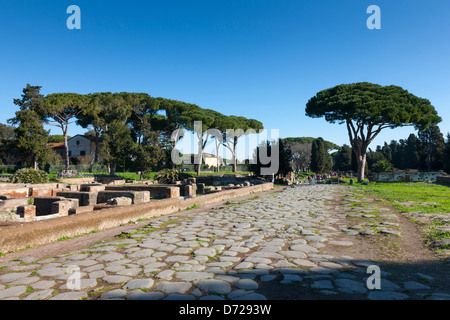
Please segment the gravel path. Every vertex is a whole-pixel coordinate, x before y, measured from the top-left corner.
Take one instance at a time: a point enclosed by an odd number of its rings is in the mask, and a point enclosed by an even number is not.
[[[126,231],[111,241],[103,241],[82,249],[56,256],[43,258],[24,257],[4,263],[0,266],[0,299],[20,299],[27,300],[50,299],[60,300],[73,299],[116,299],[139,300],[177,299],[190,300],[250,300],[314,298],[319,299],[450,299],[449,288],[436,285],[437,277],[418,272],[409,273],[407,278],[396,275],[381,262],[365,259],[359,246],[371,245],[368,238],[380,235],[394,239],[402,237],[399,217],[387,210],[366,206],[361,210],[353,210],[358,200],[351,197],[350,188],[333,185],[309,185],[295,187],[243,201],[230,201],[223,206],[201,212],[159,218],[138,229]],[[370,284],[376,284],[367,267],[376,265],[381,271],[381,289],[370,288]]]

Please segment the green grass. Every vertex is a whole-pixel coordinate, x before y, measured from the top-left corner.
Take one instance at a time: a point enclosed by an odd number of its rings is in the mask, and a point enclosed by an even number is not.
[[[401,212],[405,212],[440,213],[450,213],[450,187],[442,185],[426,182],[396,183],[380,183],[372,182],[368,185],[355,184],[355,187],[376,197],[385,199],[391,205]]]
[[[368,185],[355,184],[355,188],[359,189],[362,194],[368,194],[375,197],[392,206],[399,211],[405,213],[411,213],[415,212],[429,214],[433,214],[435,218],[428,222],[422,223],[414,218],[410,218],[410,221],[423,225],[424,229],[423,236],[431,243],[437,240],[450,239],[450,232],[445,230],[440,230],[439,227],[448,225],[444,220],[450,212],[450,187],[428,182],[392,183],[375,183],[373,182]],[[448,245],[442,245],[439,249],[450,249]],[[442,213],[442,219],[438,217]]]
[[[252,172],[244,171],[235,172],[229,171],[221,171],[217,172],[213,171],[201,171],[200,174],[200,176],[216,175],[229,174],[243,174],[241,175],[253,174]],[[197,176],[197,172],[191,171],[183,171],[183,173],[185,173],[189,174],[193,176]]]

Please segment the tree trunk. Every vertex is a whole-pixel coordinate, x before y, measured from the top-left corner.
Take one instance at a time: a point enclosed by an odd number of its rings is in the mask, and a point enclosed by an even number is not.
[[[116,164],[114,163],[110,165],[110,175],[115,176],[116,174]]]
[[[33,155],[32,159],[33,161],[33,166],[34,170],[37,170],[38,168],[38,164],[36,155]]]
[[[176,141],[178,137],[178,134],[177,134],[174,140],[173,147],[174,151],[176,148],[177,141]],[[172,161],[172,169],[175,169],[176,168],[176,164]]]
[[[100,132],[97,130],[95,130],[95,148],[94,159],[94,163],[97,163],[98,161],[98,154],[99,138]]]
[[[237,165],[236,152],[236,148],[238,140],[237,137],[234,137],[233,146],[233,172],[237,172]]]
[[[358,182],[360,182],[364,180],[365,176],[366,155],[365,151],[362,155],[358,156],[357,157],[358,169],[357,176]]]
[[[67,126],[64,130],[63,128],[64,139],[65,157],[65,170],[68,171],[69,169],[69,150],[68,146],[67,131]]]

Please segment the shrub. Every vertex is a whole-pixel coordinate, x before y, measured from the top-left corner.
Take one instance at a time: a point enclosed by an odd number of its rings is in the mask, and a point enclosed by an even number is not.
[[[162,169],[164,170],[160,170],[155,176],[155,179],[160,183],[162,184],[173,183],[179,179],[180,172],[176,169]]]
[[[378,160],[373,166],[372,171],[377,173],[384,172],[391,172],[393,169],[393,165],[387,161],[385,160]]]
[[[46,183],[50,181],[46,172],[41,170],[37,170],[30,168],[24,168],[16,171],[12,177],[10,178],[10,182],[15,183]]]
[[[158,172],[154,177],[159,183],[164,184],[172,184],[179,180],[185,179],[192,176],[186,173],[180,173],[179,170],[175,169],[163,169]]]

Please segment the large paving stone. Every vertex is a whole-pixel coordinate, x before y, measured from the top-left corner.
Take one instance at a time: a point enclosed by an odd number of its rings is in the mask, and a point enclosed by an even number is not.
[[[177,272],[174,277],[182,281],[195,281],[204,279],[213,278],[214,277],[214,273],[208,272]]]
[[[164,292],[168,294],[173,294],[171,293],[180,294],[184,294],[191,289],[192,285],[191,283],[187,282],[161,282],[157,285],[156,289]]]
[[[354,294],[358,293],[359,294],[365,293],[367,290],[364,283],[348,279],[337,279],[336,278],[335,283],[339,291],[343,293]]]
[[[26,277],[32,273],[30,272],[22,272],[18,273],[10,273],[0,276],[0,282],[7,283],[8,283],[22,279]]]
[[[154,280],[152,279],[135,279],[126,283],[126,284],[121,288],[125,290],[140,289],[147,289],[151,288],[154,284]]]
[[[197,282],[196,287],[205,292],[212,293],[222,294],[226,294],[230,292],[231,290],[231,286],[228,282],[216,279],[210,279],[208,280],[201,280]]]
[[[17,297],[26,292],[27,288],[27,286],[14,286],[9,288],[1,290],[0,291],[0,299],[3,299],[11,297]]]
[[[49,299],[52,300],[80,300],[88,297],[88,294],[85,292],[66,292],[59,294]]]

